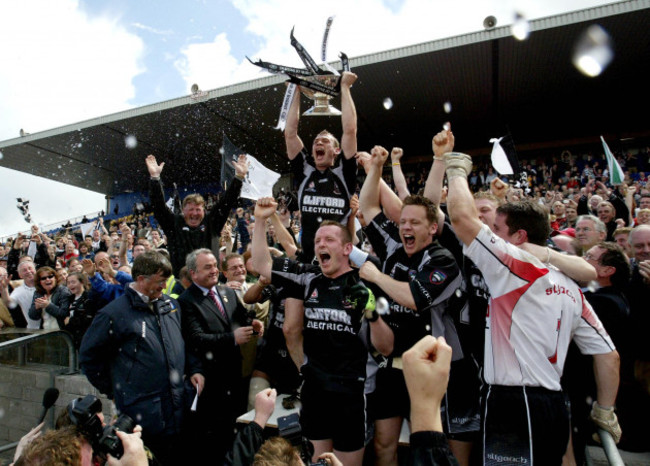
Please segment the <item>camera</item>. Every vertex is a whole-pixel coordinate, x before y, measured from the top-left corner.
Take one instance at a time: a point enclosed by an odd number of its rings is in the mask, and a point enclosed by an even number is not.
[[[247,311],[246,315],[245,326],[252,326],[253,324],[253,320],[256,319],[256,312],[253,310],[249,310],[251,311]],[[259,335],[259,332],[255,331],[253,331],[253,336],[255,336]]]
[[[303,436],[298,413],[294,413],[287,416],[279,417],[277,421],[278,423],[279,436],[283,437],[297,449],[302,460],[305,465],[309,466],[324,465],[328,463],[324,460],[320,460],[315,463],[310,462],[314,452],[313,444],[308,439]]]
[[[127,414],[121,414],[117,419],[114,424],[107,426],[102,426],[102,421],[98,415],[102,409],[101,401],[95,395],[86,395],[85,397],[75,399],[67,406],[68,414],[72,422],[86,438],[91,445],[95,453],[105,457],[107,453],[118,459],[121,458],[124,452],[122,443],[116,433],[117,429],[127,433],[132,433],[136,423]]]

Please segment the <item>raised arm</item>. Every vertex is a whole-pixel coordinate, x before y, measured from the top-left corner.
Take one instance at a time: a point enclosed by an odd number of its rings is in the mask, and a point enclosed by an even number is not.
[[[357,214],[359,210],[359,196],[355,193],[350,199],[350,214],[348,218],[347,227],[349,231],[353,241],[353,246],[355,246],[359,243],[359,239],[356,233],[356,224]]]
[[[381,177],[381,172],[380,170],[379,185],[379,191],[380,205],[387,217],[395,223],[399,222],[402,206],[402,201]],[[359,152],[357,155],[358,162],[364,169],[367,176],[371,161],[370,163],[371,155],[366,152]]]
[[[454,147],[455,139],[453,134],[450,130],[444,130],[436,134],[432,140],[432,147],[434,155],[432,165],[429,174],[425,183],[424,196],[428,198],[437,205],[441,202],[443,183],[445,172],[445,167],[443,155],[448,152],[452,152]]]
[[[366,223],[370,223],[381,211],[380,200],[380,187],[381,173],[383,165],[389,153],[382,146],[375,146],[372,150],[372,154],[362,154],[361,156],[365,158],[364,168],[367,168],[367,175],[362,187],[359,200],[360,208]]]
[[[284,131],[287,153],[289,160],[293,160],[300,152],[304,148],[304,144],[298,135],[298,126],[300,115],[300,94],[301,94],[299,86],[296,91],[287,116],[286,126]]]
[[[482,223],[479,218],[472,194],[467,181],[467,175],[472,171],[472,163],[471,159],[468,155],[456,153],[449,153],[444,155],[449,189],[447,197],[447,205],[448,213],[457,236],[464,244],[469,245],[478,234],[482,227]]]
[[[277,212],[273,212],[275,213],[269,218],[275,230],[275,234],[278,241],[283,248],[287,256],[291,258],[294,258],[298,249],[294,239],[284,225],[280,217]]]
[[[357,120],[356,109],[351,95],[350,88],[357,78],[356,74],[349,72],[343,72],[341,79],[341,120],[343,132],[341,140],[341,148],[346,159],[349,159],[355,156],[357,152]]]
[[[266,220],[275,213],[277,204],[273,198],[258,198],[255,208],[254,213],[256,221],[256,227],[253,232],[252,248],[251,253],[254,269],[261,275],[267,277],[271,277],[272,271],[272,261],[266,239]]]
[[[121,265],[128,265],[127,249],[128,247],[128,236],[131,232],[130,227],[124,222],[120,227],[121,235],[122,241],[121,239],[120,247],[118,253]]]
[[[403,155],[403,149],[396,147],[391,150],[391,163],[393,180],[399,199],[402,200],[407,197],[410,193],[408,189],[405,177],[402,170],[400,161]]]
[[[169,231],[173,229],[174,223],[174,215],[165,202],[163,187],[160,177],[165,164],[164,162],[158,164],[154,155],[148,155],[145,160],[146,165],[150,178],[149,193],[155,219],[165,231]]]
[[[453,151],[455,139],[448,123],[448,128],[435,135],[432,141],[432,147],[434,155],[432,165],[429,174],[425,183],[424,196],[430,199],[438,208],[438,236],[444,227],[444,214],[440,208],[442,197],[443,184],[445,173],[445,168],[443,154]]]
[[[636,192],[636,186],[632,185],[624,188],[625,190],[625,204],[628,210],[628,217],[624,219],[627,225],[633,225],[634,217],[634,195]]]

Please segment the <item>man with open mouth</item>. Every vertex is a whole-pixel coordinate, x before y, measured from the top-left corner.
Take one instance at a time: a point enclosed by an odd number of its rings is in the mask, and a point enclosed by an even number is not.
[[[360,276],[364,281],[373,283],[388,295],[389,313],[383,316],[394,336],[394,344],[389,356],[377,372],[376,390],[369,396],[369,411],[375,423],[375,450],[378,465],[398,465],[397,450],[400,431],[404,418],[409,418],[410,404],[401,364],[401,354],[426,335],[444,336],[453,351],[452,378],[443,407],[446,411],[444,431],[449,435],[451,449],[460,460],[468,449],[468,442],[479,427],[479,414],[478,399],[480,382],[461,346],[457,330],[452,316],[466,313],[468,308],[463,277],[453,255],[435,240],[438,224],[438,207],[424,196],[407,196],[403,202],[397,225],[382,212],[381,197],[381,172],[389,152],[383,147],[375,146],[370,154],[360,154],[366,161],[368,173],[360,194],[360,207],[367,225],[364,230],[382,265],[381,271],[368,261],[360,267]],[[462,390],[457,390],[455,386],[463,386]]]
[[[252,256],[255,269],[263,276],[271,279],[272,284],[284,287],[290,297],[304,301],[304,363],[301,367],[304,382],[301,393],[302,412],[300,418],[304,435],[314,444],[313,462],[324,452],[333,451],[344,465],[362,465],[366,427],[365,396],[367,383],[366,376],[368,349],[365,344],[369,331],[371,344],[380,352],[389,352],[392,345],[392,332],[376,312],[374,295],[359,279],[358,271],[350,266],[350,255],[353,250],[351,235],[346,227],[334,221],[323,221],[314,238],[314,254],[321,266],[306,264],[285,258],[271,259],[266,240],[266,219],[275,213],[277,203],[271,198],[263,198],[257,201],[255,216],[258,226],[253,233]]]

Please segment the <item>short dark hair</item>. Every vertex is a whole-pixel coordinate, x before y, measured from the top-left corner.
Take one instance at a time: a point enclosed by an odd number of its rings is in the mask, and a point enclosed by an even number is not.
[[[610,266],[614,267],[616,271],[610,278],[612,285],[618,287],[622,287],[628,284],[631,274],[631,268],[629,260],[624,251],[617,243],[611,242],[600,242],[594,246],[604,249],[605,251],[599,259],[599,263],[604,266]]]
[[[438,223],[438,215],[437,208],[436,204],[429,199],[421,195],[409,195],[403,200],[403,204],[402,209],[407,206],[412,205],[417,206],[421,206],[425,208],[426,216],[429,223]]]
[[[511,235],[519,230],[523,230],[527,232],[528,242],[539,245],[544,246],[550,234],[550,224],[548,214],[544,208],[537,203],[527,200],[506,203],[497,207],[497,214],[505,215],[506,219],[505,222]]]
[[[178,278],[179,280],[186,279],[190,281],[191,281],[191,278],[188,267],[187,266],[184,266],[180,269]]]
[[[323,136],[329,137],[333,140],[335,149],[336,148],[340,148],[340,144],[338,140],[333,134],[326,130],[322,130],[321,132],[317,134],[316,138]]]
[[[137,256],[133,263],[131,271],[132,278],[136,281],[138,276],[150,276],[158,273],[162,273],[163,277],[168,278],[172,273],[172,267],[168,259],[157,251],[148,251]]]
[[[89,291],[90,289],[90,285],[88,277],[85,272],[73,272],[68,275],[68,279],[71,277],[76,277],[82,285],[82,286],[85,291]]]

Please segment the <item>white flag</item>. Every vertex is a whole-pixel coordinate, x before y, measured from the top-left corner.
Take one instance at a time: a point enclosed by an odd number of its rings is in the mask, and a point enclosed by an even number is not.
[[[247,154],[246,156],[248,164],[248,172],[243,182],[240,197],[249,199],[256,200],[262,197],[269,197],[273,196],[273,187],[281,175],[267,168],[251,155]]]
[[[502,137],[500,138],[492,138],[489,142],[493,143],[493,147],[491,155],[491,161],[492,165],[497,172],[501,175],[510,175],[514,174],[513,169],[504,150],[500,144],[500,141],[504,138]]]
[[[82,238],[86,238],[85,237],[90,235],[95,228],[98,222],[99,221],[92,221],[94,222],[84,223],[80,224],[79,227],[81,231],[82,235]]]

